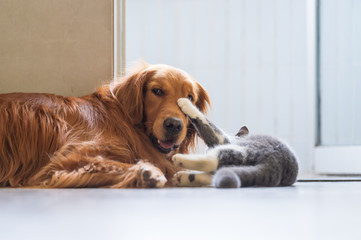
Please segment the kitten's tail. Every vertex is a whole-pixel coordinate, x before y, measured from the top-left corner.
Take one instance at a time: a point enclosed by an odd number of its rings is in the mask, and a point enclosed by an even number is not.
[[[220,188],[233,188],[255,186],[287,186],[292,185],[295,181],[297,177],[291,178],[293,179],[288,178],[288,182],[283,180],[282,171],[271,167],[266,164],[260,164],[255,166],[240,166],[224,167],[219,169],[215,174],[213,178],[213,183],[215,187]]]

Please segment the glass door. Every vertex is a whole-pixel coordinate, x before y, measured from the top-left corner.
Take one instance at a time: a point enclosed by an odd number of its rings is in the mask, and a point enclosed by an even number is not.
[[[361,1],[357,0],[318,0],[318,7],[318,95],[318,145],[316,149],[315,169],[317,173],[342,174],[361,174]]]

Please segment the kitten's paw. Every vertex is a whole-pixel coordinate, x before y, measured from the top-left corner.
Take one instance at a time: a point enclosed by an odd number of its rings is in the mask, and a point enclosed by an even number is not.
[[[180,187],[197,187],[210,186],[212,181],[212,175],[207,173],[196,172],[190,171],[179,171],[173,176],[172,181],[173,185]]]
[[[191,186],[191,183],[194,179],[194,175],[193,175],[186,171],[180,171],[176,173],[175,173],[172,179],[172,182],[174,186],[182,187]]]
[[[175,154],[172,158],[174,165],[183,168],[200,171],[207,172],[212,172],[216,170],[218,166],[218,160],[216,156],[204,154]]]
[[[143,162],[139,162],[141,166],[138,172],[138,176],[139,182],[136,184],[140,187],[145,188],[159,188],[164,187],[167,181],[166,177],[164,175],[161,171],[161,170],[156,167],[150,163]]]
[[[183,112],[191,118],[195,119],[196,118],[202,116],[202,115],[196,107],[197,106],[194,106],[190,100],[186,98],[179,98],[177,102],[179,107],[180,107]]]
[[[220,168],[215,174],[213,179],[214,185],[217,188],[238,188],[241,186],[241,182],[239,178],[235,172],[230,169],[224,168]]]
[[[184,165],[182,160],[184,159],[184,154],[175,154],[174,156],[173,154],[171,161],[172,159],[173,164],[178,167],[184,168]]]
[[[185,109],[190,106],[193,106],[192,102],[187,98],[179,98],[177,101],[178,106],[183,110],[184,109]]]
[[[198,169],[196,165],[197,165],[198,161],[197,160],[198,155],[186,154],[175,154],[172,158],[173,164],[178,167],[193,170],[197,170],[202,171],[202,169]]]

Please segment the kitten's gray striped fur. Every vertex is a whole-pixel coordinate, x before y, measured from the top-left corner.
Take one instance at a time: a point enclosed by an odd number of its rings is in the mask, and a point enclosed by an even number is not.
[[[236,136],[229,136],[219,129],[206,118],[188,99],[183,98],[178,100],[178,104],[182,110],[189,118],[201,137],[210,149],[204,154],[177,154],[173,156],[173,162],[177,165],[189,169],[201,171],[197,172],[183,171],[179,172],[174,176],[173,181],[177,186],[202,186],[213,185],[220,188],[234,188],[252,186],[288,186],[293,184],[297,178],[298,170],[298,164],[295,155],[288,145],[274,137],[266,135],[248,135],[248,129],[243,126]]]

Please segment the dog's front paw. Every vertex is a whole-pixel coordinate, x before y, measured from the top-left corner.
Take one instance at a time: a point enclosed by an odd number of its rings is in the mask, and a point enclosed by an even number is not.
[[[139,178],[138,176],[139,182],[136,184],[140,187],[145,188],[159,188],[164,187],[167,181],[166,177],[164,175],[161,171],[161,170],[156,167],[150,163],[142,162],[137,164],[141,164],[141,166],[139,172]]]

